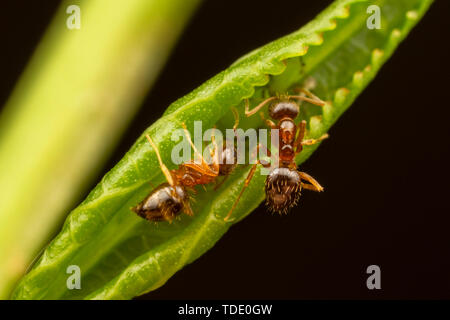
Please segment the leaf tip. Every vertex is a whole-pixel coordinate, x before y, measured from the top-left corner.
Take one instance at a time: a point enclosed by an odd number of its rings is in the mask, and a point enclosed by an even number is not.
[[[330,23],[329,28],[329,30],[333,30],[337,27],[337,23],[336,19],[332,19],[328,22]]]
[[[304,55],[308,52],[309,48],[309,46],[307,45],[303,45],[301,49],[299,51],[299,56],[303,56]]]
[[[344,6],[339,10],[341,11],[338,11],[336,16],[339,18],[340,18],[344,19],[349,17],[350,13],[350,6],[348,5]]]
[[[323,35],[323,33],[314,33],[312,39],[308,42],[312,45],[314,45],[318,46],[322,44],[324,40]]]

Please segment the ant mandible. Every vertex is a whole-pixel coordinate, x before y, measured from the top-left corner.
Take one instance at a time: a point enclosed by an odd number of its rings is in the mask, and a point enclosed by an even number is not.
[[[197,185],[203,185],[216,181],[217,176],[225,176],[225,178],[233,171],[237,164],[236,150],[231,150],[231,146],[225,141],[223,146],[222,153],[218,154],[214,136],[211,137],[214,147],[211,153],[212,163],[208,164],[196,148],[184,123],[182,123],[183,128],[186,136],[195,153],[199,158],[201,162],[200,164],[190,161],[183,163],[176,169],[170,170],[164,165],[157,147],[152,140],[149,135],[145,136],[155,151],[161,169],[167,181],[161,184],[156,188],[141,202],[131,209],[141,217],[150,221],[171,221],[183,212],[192,217],[193,213],[190,204],[190,197],[188,190],[196,193],[194,187]],[[233,128],[235,132],[239,122],[238,114],[236,110],[232,109],[235,119],[235,124]]]
[[[271,103],[269,107],[269,114],[271,118],[279,122],[275,123],[269,119],[265,119],[262,112],[261,116],[270,129],[279,129],[279,166],[271,171],[267,177],[265,184],[266,204],[271,212],[286,213],[298,202],[302,188],[318,192],[323,191],[323,187],[312,177],[306,173],[299,171],[295,162],[295,158],[302,150],[304,145],[312,145],[321,141],[327,138],[328,134],[323,135],[317,139],[310,139],[304,140],[306,129],[306,121],[302,120],[297,126],[294,121],[300,111],[300,101],[305,101],[318,106],[324,106],[325,102],[320,99],[308,90],[303,88],[295,89],[303,95],[296,95],[274,96],[266,99],[253,109],[249,111],[249,103],[248,98],[245,102],[245,114],[248,118],[256,113],[267,104]],[[268,167],[271,164],[262,163],[258,160],[250,170],[239,195],[224,220],[227,221],[236,207],[243,193],[248,186],[254,174],[258,164]],[[293,100],[300,100],[298,103]],[[268,154],[270,157],[270,152],[268,149]]]

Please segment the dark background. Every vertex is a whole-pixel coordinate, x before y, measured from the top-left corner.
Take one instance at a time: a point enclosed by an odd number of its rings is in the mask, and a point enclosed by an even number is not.
[[[440,42],[448,42],[450,1],[436,1],[425,17],[382,69],[376,78],[329,132],[331,136],[301,168],[326,186],[323,194],[304,193],[300,205],[288,216],[272,216],[262,206],[228,232],[213,249],[175,275],[161,288],[143,297],[151,299],[220,299],[315,299],[322,298],[415,299],[450,298],[449,178],[450,148],[448,123],[450,114],[448,81],[449,69],[448,52]],[[249,51],[297,29],[311,19],[332,1],[268,0],[205,0],[181,38],[161,75],[123,139],[99,178],[121,158],[142,131],[159,117],[170,103],[187,93]],[[2,2],[0,25],[0,71],[0,106],[4,104],[56,9],[60,1],[13,1]],[[367,290],[366,285],[366,267],[372,264],[381,266],[381,290]]]

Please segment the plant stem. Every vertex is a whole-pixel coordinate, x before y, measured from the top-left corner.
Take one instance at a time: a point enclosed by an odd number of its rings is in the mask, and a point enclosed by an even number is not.
[[[165,61],[175,41],[200,0],[130,0],[124,1],[92,0],[63,2],[24,73],[8,101],[0,120],[0,298],[7,297],[12,287],[62,218],[90,181],[90,177],[96,173],[130,121]],[[67,29],[66,20],[72,15],[66,13],[66,7],[77,3],[81,13],[81,29]]]

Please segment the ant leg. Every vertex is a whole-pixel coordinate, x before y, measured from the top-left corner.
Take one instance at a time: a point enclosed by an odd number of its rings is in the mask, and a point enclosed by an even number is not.
[[[296,154],[300,152],[301,150],[302,142],[304,138],[306,131],[306,121],[304,120],[302,120],[299,124],[297,128],[297,130],[298,134],[296,139],[294,142],[293,146]]]
[[[242,188],[232,207],[225,218],[224,217],[224,221],[228,221],[232,213],[236,207],[241,197],[245,190],[248,186],[250,182],[253,177],[256,170],[258,164],[262,164],[265,168],[271,165],[267,163],[265,164],[260,162],[260,160],[257,160],[257,161],[252,167],[249,172]],[[258,144],[256,150],[259,150],[261,144]],[[270,155],[270,151],[268,148],[267,151],[268,155]]]
[[[236,130],[239,124],[239,115],[238,111],[236,107],[231,107],[231,108],[235,121],[233,128],[234,132],[236,132]]]
[[[268,98],[262,102],[257,106],[251,110],[249,110],[249,101],[247,98],[245,101],[245,115],[248,117],[252,116],[268,103],[278,98],[273,96]]]
[[[305,183],[302,182],[301,184],[302,188],[313,191],[319,192],[323,191],[323,189],[321,190],[317,189],[317,187],[311,184]]]
[[[183,205],[183,212],[189,216],[193,216],[194,214],[192,209],[188,201],[186,201]],[[193,200],[195,199],[190,199]]]
[[[305,183],[302,182],[301,185],[302,188],[305,189],[313,191],[318,191],[316,187],[313,185]]]
[[[294,143],[294,149],[297,154],[301,151],[301,146],[306,145],[312,145],[317,143],[329,137],[329,135],[327,134],[323,134],[320,138],[316,139],[311,139],[303,140],[304,137],[306,132],[306,122],[307,121],[303,120],[299,123],[298,128],[298,135]]]
[[[313,145],[317,143],[322,141],[323,140],[328,138],[330,136],[327,133],[325,134],[323,134],[320,138],[316,139],[311,139],[303,140],[301,143],[301,145]]]
[[[230,175],[225,175],[227,176],[224,176],[222,180],[218,183],[216,183],[215,187],[212,189],[215,191],[220,188],[222,184],[226,181],[229,176]],[[247,166],[250,164],[244,164],[243,163],[242,168],[248,167]]]
[[[149,141],[157,156],[160,166],[161,169],[168,183],[172,186],[174,186],[174,181],[172,176],[170,172],[167,167],[166,167],[162,161],[159,151],[157,147],[152,140],[148,134],[147,133],[146,137],[148,141]]]
[[[266,155],[269,157],[271,157],[271,152],[269,148],[260,143],[258,143],[258,144],[255,149],[254,149],[250,155],[250,159],[254,159],[259,153],[260,148],[264,147],[266,152]],[[263,163],[259,163],[266,167],[267,166],[269,166],[269,164]]]
[[[307,173],[298,171],[301,179],[305,180],[310,183],[308,184],[302,183],[302,186],[306,187],[304,188],[307,189],[312,190],[318,192],[322,192],[324,189],[315,179],[308,174]]]
[[[234,139],[238,138],[237,133],[237,129],[240,121],[239,118],[239,113],[236,107],[231,107],[231,108],[234,118],[235,122],[234,120],[233,130],[234,134],[233,141],[233,146],[235,141]],[[225,142],[228,147],[228,145],[229,141],[227,139]]]
[[[191,192],[195,194],[198,194],[197,190],[193,187],[195,186],[190,186],[192,187],[188,187]],[[195,199],[194,198],[190,199],[195,202]]]
[[[254,164],[249,172],[242,188],[232,207],[225,218],[224,217],[224,221],[228,221],[232,213],[236,207],[243,193],[248,186],[250,182],[253,177],[256,170],[258,164],[260,164],[259,160]]]
[[[212,158],[212,165],[214,173],[217,175],[219,174],[219,156],[218,147],[216,142],[214,133],[216,129],[215,126],[211,136],[211,139],[214,146],[213,150],[211,150],[210,154]]]
[[[263,112],[260,112],[260,116],[262,120],[263,121],[267,124],[266,125],[272,129],[275,129],[277,127],[275,123],[271,120],[270,119],[266,119]]]
[[[219,183],[215,183],[217,184],[215,185],[213,190],[215,191],[220,188],[220,187],[226,180],[229,176],[230,175],[226,175]]]

